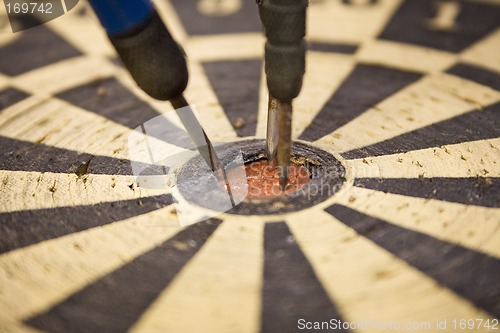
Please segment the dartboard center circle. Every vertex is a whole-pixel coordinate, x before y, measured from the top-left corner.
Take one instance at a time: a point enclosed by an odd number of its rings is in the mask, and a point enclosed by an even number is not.
[[[323,150],[301,142],[294,142],[292,148],[292,162],[307,169],[310,180],[299,189],[279,196],[266,198],[256,198],[252,196],[246,196],[244,200],[225,213],[240,215],[269,215],[299,211],[316,205],[326,200],[338,192],[345,182],[346,169],[336,157]],[[183,199],[196,206],[211,209],[210,205],[221,191],[213,191],[210,185],[209,177],[213,177],[212,173],[207,171],[206,162],[198,156],[191,159],[180,168],[177,174],[177,186]],[[266,146],[264,140],[254,139],[224,144],[216,148],[217,153],[223,164],[227,165],[234,160],[236,154],[241,154],[245,165],[266,159]]]

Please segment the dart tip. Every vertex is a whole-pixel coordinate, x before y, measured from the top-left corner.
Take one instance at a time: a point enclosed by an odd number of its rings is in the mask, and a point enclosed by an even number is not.
[[[267,148],[267,158],[270,166],[278,166],[280,175],[279,182],[281,191],[285,191],[288,183],[288,167],[290,163],[291,137],[292,106],[290,101],[279,101],[271,96],[269,97],[268,112],[267,134],[266,138]]]
[[[288,181],[287,177],[283,176],[280,176],[279,182],[281,191],[286,191],[286,186],[287,188]]]
[[[289,180],[288,177],[289,176],[288,169],[288,165],[281,165],[280,163],[279,168],[279,183],[281,191],[286,191]]]

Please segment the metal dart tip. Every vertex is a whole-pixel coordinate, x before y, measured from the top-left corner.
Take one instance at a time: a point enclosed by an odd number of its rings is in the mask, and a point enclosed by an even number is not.
[[[267,130],[266,137],[267,153],[267,157],[268,165],[275,167],[277,164],[278,140],[278,100],[270,96],[269,98],[268,107]]]
[[[270,132],[272,135],[268,137],[268,153],[271,157],[271,162],[272,164],[276,158],[280,177],[279,181],[281,190],[285,192],[288,182],[288,168],[290,165],[290,154],[292,143],[292,106],[291,102],[284,102],[271,98],[269,104],[271,106],[270,111],[271,115],[269,117],[272,121],[268,125],[268,136]],[[270,146],[274,150],[269,149]]]
[[[217,172],[217,178],[224,183],[229,196],[230,201],[233,207],[235,207],[235,202],[232,194],[232,190],[224,167],[217,155],[210,140],[184,97],[180,96],[170,101],[183,125],[197,148],[200,154],[212,171]]]

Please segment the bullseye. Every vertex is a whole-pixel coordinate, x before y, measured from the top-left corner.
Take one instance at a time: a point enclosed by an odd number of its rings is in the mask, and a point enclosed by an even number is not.
[[[261,140],[247,140],[242,142],[224,144],[216,148],[223,164],[230,165],[237,155],[242,153],[246,177],[235,177],[235,172],[239,171],[241,176],[242,170],[229,168],[229,181],[233,195],[239,196],[242,192],[245,197],[243,201],[227,212],[231,214],[250,215],[262,215],[298,211],[315,205],[331,197],[341,188],[345,181],[345,167],[332,155],[318,148],[299,142],[294,142],[292,149],[292,164],[290,176],[291,183],[284,193],[279,190],[277,170],[268,166],[265,157],[265,142]],[[198,206],[210,209],[212,204],[217,200],[223,201],[227,193],[213,188],[213,175],[200,157],[195,157],[186,163],[177,174],[177,186],[180,193],[186,201]]]
[[[286,191],[281,191],[279,184],[279,178],[278,167],[272,166],[267,163],[269,162],[265,159],[245,164],[245,170],[247,177],[247,183],[240,187],[247,190],[247,197],[250,199],[269,199],[278,197],[298,191],[310,182],[310,175],[308,169],[303,165],[291,163],[289,167],[289,181]],[[233,170],[229,170],[228,177],[232,178]]]

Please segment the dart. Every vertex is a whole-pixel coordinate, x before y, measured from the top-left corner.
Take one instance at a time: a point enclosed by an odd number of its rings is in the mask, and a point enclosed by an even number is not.
[[[153,7],[151,2],[147,0],[121,1],[108,1],[92,0],[89,1],[106,31],[109,38],[123,62],[138,85],[148,94],[154,98],[161,100],[169,100],[175,109],[185,108],[186,112],[177,112],[180,119],[204,160],[226,185],[231,202],[234,207],[234,202],[226,173],[211,142],[195,116],[190,110],[189,105],[182,94],[188,83],[188,72],[184,52],[172,37]]]
[[[280,177],[280,188],[285,192],[288,181],[291,149],[292,101],[299,94],[305,69],[305,63],[306,45],[304,40],[306,25],[306,12],[308,1],[300,0],[292,1],[265,0],[258,1],[259,9],[259,14],[265,28],[265,34],[267,38],[265,49],[265,70],[269,95],[269,100],[267,130],[267,156],[270,166],[278,166]]]

